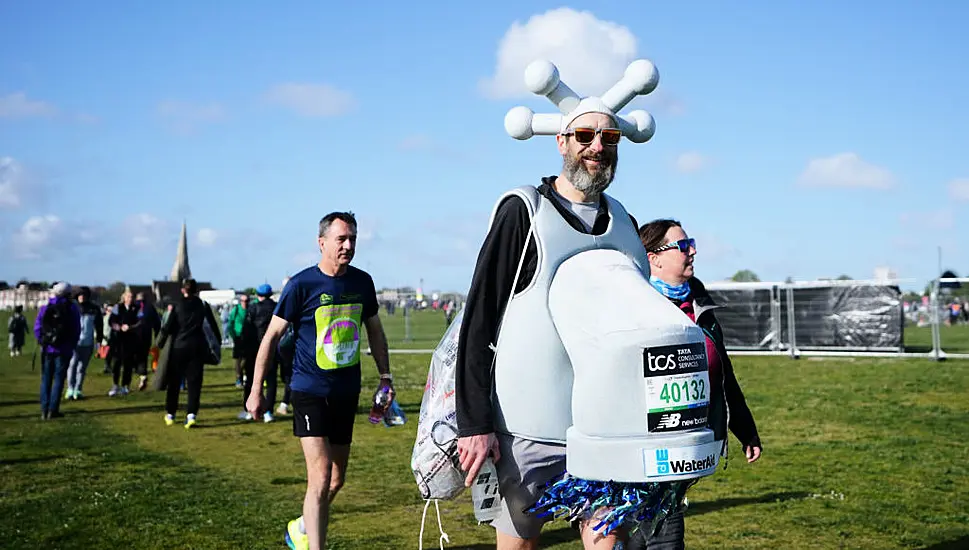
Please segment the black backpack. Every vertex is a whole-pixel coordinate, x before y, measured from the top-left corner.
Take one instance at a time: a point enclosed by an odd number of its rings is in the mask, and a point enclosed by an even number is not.
[[[68,325],[70,317],[70,303],[65,301],[52,304],[47,307],[44,313],[41,324],[41,344],[45,346],[58,347],[68,335]]]

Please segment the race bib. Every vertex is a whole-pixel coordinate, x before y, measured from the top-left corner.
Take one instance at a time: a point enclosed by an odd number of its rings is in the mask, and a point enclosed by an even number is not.
[[[705,427],[707,423],[710,389],[705,342],[645,348],[643,352],[648,431],[652,433],[681,431]]]
[[[316,309],[315,318],[317,334],[316,341],[316,352],[317,366],[322,369],[329,370],[351,366],[359,363],[360,349],[360,328],[363,304],[344,304],[342,305],[322,305]]]

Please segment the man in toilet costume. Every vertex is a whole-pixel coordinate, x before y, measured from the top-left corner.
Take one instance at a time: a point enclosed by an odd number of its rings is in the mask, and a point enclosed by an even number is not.
[[[513,108],[505,118],[505,129],[514,139],[553,134],[564,163],[560,175],[543,178],[540,187],[520,187],[502,195],[494,208],[490,229],[479,254],[460,329],[455,379],[459,458],[469,486],[488,457],[495,459],[504,507],[494,522],[499,550],[537,548],[542,525],[554,516],[579,521],[585,548],[611,548],[632,528],[651,529],[681,502],[687,487],[697,478],[714,473],[723,445],[706,426],[710,392],[703,332],[648,283],[649,265],[634,221],[619,202],[603,193],[614,177],[621,135],[635,143],[647,142],[655,132],[653,118],[643,110],[620,116],[618,112],[636,96],[650,93],[658,83],[658,72],[648,60],[633,61],[620,81],[600,97],[580,98],[560,80],[556,66],[546,61],[533,62],[525,71],[527,88],[550,99],[562,114],[536,114],[524,107]]]

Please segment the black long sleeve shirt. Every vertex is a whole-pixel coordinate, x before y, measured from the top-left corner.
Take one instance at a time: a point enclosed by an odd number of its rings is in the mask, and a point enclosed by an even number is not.
[[[492,400],[494,353],[490,346],[496,343],[502,316],[510,297],[513,283],[516,294],[528,286],[536,272],[538,257],[535,241],[529,240],[517,285],[514,280],[531,225],[526,204],[519,198],[512,195],[499,205],[492,225],[479,253],[466,303],[459,337],[455,378],[455,395],[458,430],[461,437],[494,432],[494,414]],[[600,235],[607,230],[610,218],[604,197],[600,197],[598,211],[591,231],[587,230],[580,219],[555,198],[554,183],[556,176],[543,178],[538,190],[576,231],[587,234]]]
[[[203,349],[208,345],[203,326],[203,322],[208,322],[217,339],[221,340],[218,323],[217,323],[210,307],[197,296],[189,296],[176,301],[166,323],[161,328],[158,340],[158,347],[163,348],[169,336],[173,339],[172,348],[194,350]]]

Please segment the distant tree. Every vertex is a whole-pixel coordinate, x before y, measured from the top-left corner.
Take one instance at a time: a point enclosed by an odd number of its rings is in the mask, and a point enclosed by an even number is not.
[[[120,302],[122,295],[127,287],[125,283],[120,281],[115,281],[108,286],[101,294],[101,302],[107,304],[114,304]]]
[[[836,278],[838,279],[835,280],[844,281],[853,280],[853,278],[845,274],[843,274]]]
[[[902,299],[903,301],[912,302],[920,302],[922,295],[910,291],[903,294]]]
[[[730,279],[735,282],[760,282],[759,278],[753,271],[746,269],[736,272]]]
[[[247,287],[247,288],[243,290],[243,294],[251,295],[255,295],[257,290],[253,287]]]

